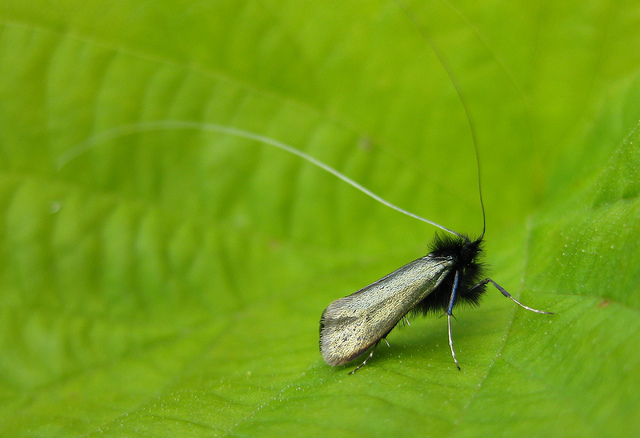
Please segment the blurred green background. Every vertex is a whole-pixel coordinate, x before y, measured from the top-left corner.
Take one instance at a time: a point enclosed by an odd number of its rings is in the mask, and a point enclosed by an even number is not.
[[[640,19],[636,2],[519,2],[365,1],[294,2],[289,1],[23,2],[7,0],[0,4],[0,345],[0,434],[4,436],[402,436],[630,436],[640,425],[640,317],[640,202],[640,155],[636,128],[640,115]],[[319,315],[329,302],[354,291],[428,251],[434,228],[389,210],[303,160],[255,141],[205,130],[206,123],[241,129],[286,143],[319,158],[390,201],[472,237],[481,232],[476,161],[468,118],[442,61],[458,83],[478,138],[487,221],[487,257],[492,277],[528,305],[556,312],[554,316],[530,314],[490,289],[480,309],[459,309],[453,330],[462,371],[456,370],[448,350],[445,319],[412,319],[412,326],[394,331],[369,364],[353,376],[323,364],[317,348]],[[169,121],[194,122],[203,126],[184,129]]]

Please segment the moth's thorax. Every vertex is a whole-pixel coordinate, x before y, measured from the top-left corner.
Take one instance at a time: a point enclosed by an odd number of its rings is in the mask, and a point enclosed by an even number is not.
[[[450,236],[437,234],[431,247],[430,256],[448,258],[452,261],[451,267],[446,277],[431,294],[427,296],[412,309],[414,313],[431,314],[442,314],[448,310],[455,277],[457,272],[458,278],[457,292],[455,305],[465,304],[478,305],[485,290],[484,286],[473,288],[479,283],[484,271],[484,266],[481,260],[483,239],[479,238],[472,241],[466,236]]]

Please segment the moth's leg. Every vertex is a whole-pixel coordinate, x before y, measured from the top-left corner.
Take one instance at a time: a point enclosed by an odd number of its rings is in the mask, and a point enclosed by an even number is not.
[[[489,283],[493,284],[504,296],[510,299],[520,306],[530,311],[543,314],[553,314],[553,312],[542,311],[540,310],[534,309],[525,305],[521,303],[513,297],[503,288],[498,284],[490,278],[486,278],[473,287],[471,290],[480,287]]]
[[[449,343],[452,355],[457,368],[460,370],[460,367],[458,363],[454,349],[453,344],[451,325],[452,310],[455,304],[456,296],[458,285],[459,275],[459,271],[456,271],[453,285],[449,303],[447,311],[448,325],[448,335]]]
[[[349,371],[349,375],[353,374],[365,365],[369,359],[373,356],[375,350],[380,342],[380,340],[378,340],[374,345],[369,355],[360,365],[350,372]]]

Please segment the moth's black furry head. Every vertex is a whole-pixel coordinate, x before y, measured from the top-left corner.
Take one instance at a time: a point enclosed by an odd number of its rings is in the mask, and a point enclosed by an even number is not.
[[[478,305],[486,287],[483,285],[472,290],[482,279],[485,266],[481,260],[483,253],[483,242],[482,237],[472,241],[466,235],[456,236],[437,234],[431,246],[430,256],[436,257],[449,258],[453,260],[453,265],[450,271],[434,291],[414,307],[414,311],[420,313],[441,313],[446,312],[450,301],[456,271],[459,272],[458,286],[455,305],[463,304]]]

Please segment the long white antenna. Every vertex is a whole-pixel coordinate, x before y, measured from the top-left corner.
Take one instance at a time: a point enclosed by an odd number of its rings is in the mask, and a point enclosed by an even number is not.
[[[221,133],[257,141],[280,149],[297,156],[333,175],[370,197],[386,206],[406,215],[432,225],[444,231],[460,237],[462,235],[437,223],[403,209],[382,198],[340,172],[332,167],[305,153],[291,146],[268,137],[255,133],[237,128],[215,124],[175,120],[162,120],[164,121],[143,122],[125,125],[96,134],[84,142],[73,147],[58,157],[58,171],[74,159],[101,144],[122,136],[135,133],[162,130],[195,129],[207,132]]]

